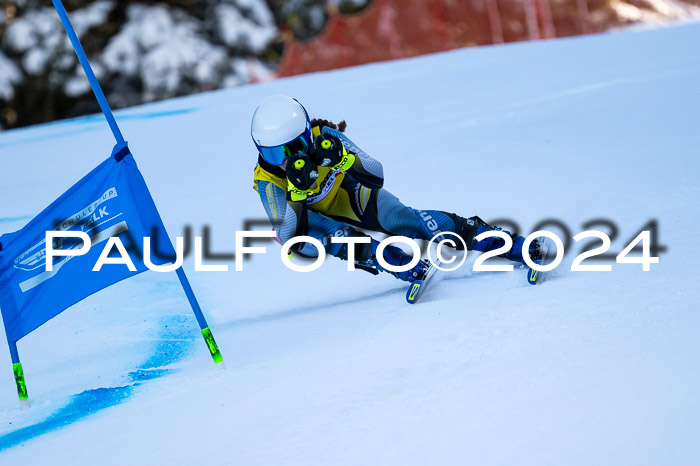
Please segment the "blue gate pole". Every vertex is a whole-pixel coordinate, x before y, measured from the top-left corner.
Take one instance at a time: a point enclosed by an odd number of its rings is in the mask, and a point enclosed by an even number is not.
[[[22,409],[28,409],[30,406],[24,375],[17,348],[16,342],[8,340],[8,343],[10,352],[14,375],[17,391]]]
[[[176,272],[185,293],[200,327],[202,335],[206,342],[211,355],[215,363],[216,364],[223,363],[223,359],[209,327],[196,298],[183,268],[179,267]]]
[[[76,54],[89,82],[95,96],[115,138],[118,145],[121,145],[125,143],[124,139],[114,117],[110,107],[95,75],[80,42],[70,21],[61,0],[52,0],[60,19],[69,38],[72,44]]]
[[[69,19],[61,0],[52,0],[60,19],[77,55],[95,96],[115,138],[116,144],[113,152],[115,153],[127,146],[107,101],[81,44]],[[180,267],[176,272],[196,318],[213,359],[216,364],[224,362],[206,321],[183,269]]]
[[[24,375],[17,348],[16,341],[11,341],[9,336],[6,332],[13,370],[16,387],[22,409],[30,408]],[[3,247],[2,243],[0,243],[0,251],[2,251]]]

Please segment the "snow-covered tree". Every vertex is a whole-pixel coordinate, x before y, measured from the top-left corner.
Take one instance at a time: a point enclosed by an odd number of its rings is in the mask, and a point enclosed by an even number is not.
[[[205,0],[196,2],[180,0],[166,2],[101,0],[91,1],[65,0],[64,4],[111,105],[117,108],[169,97],[245,83],[253,79],[264,79],[273,67],[277,55],[271,50],[279,33],[274,16],[264,0]],[[0,7],[0,106],[0,123],[7,127],[19,126],[99,111],[86,79],[54,9],[45,2],[34,0],[6,0]]]

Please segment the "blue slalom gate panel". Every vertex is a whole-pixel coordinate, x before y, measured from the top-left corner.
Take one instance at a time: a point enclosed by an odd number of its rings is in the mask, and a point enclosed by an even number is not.
[[[149,236],[157,246],[151,254],[151,261],[158,266],[172,261],[175,253],[149,191],[132,155],[125,150],[116,156],[111,156],[73,186],[19,231],[0,236],[0,305],[8,341],[15,342],[77,302],[98,291],[126,278],[147,270],[143,262],[143,238]],[[52,271],[48,271],[46,265],[46,231],[82,231],[90,237],[92,246],[87,254],[80,256],[54,257]],[[117,236],[124,245],[137,271],[130,271],[125,264],[106,264],[98,271],[92,271],[110,236]],[[53,242],[53,249],[77,249],[83,245],[82,239],[58,239]]]

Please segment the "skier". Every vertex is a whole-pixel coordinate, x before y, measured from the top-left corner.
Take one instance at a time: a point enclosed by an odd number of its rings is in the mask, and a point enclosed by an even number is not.
[[[344,133],[347,124],[343,120],[338,125],[323,119],[310,119],[306,109],[295,99],[281,95],[266,98],[257,108],[251,121],[251,134],[260,155],[254,173],[254,188],[258,193],[280,241],[284,243],[294,236],[307,235],[318,239],[323,243],[326,253],[344,260],[348,260],[348,244],[331,243],[330,238],[368,236],[356,228],[430,241],[436,234],[447,232],[455,233],[464,239],[468,250],[490,251],[503,246],[503,238],[492,237],[476,242],[475,237],[486,231],[500,228],[491,226],[476,216],[468,218],[437,210],[417,210],[407,206],[383,187],[384,181],[382,165],[359,148]],[[376,258],[378,240],[372,239],[371,243],[355,244],[355,266],[375,274],[385,271],[404,281],[422,280],[429,269],[429,261],[423,260],[408,271],[396,273],[382,269]],[[384,249],[384,258],[389,265],[403,266],[413,259],[400,248],[390,245]],[[523,237],[512,235],[513,247],[501,256],[514,261],[523,262],[522,253]],[[318,253],[313,245],[298,243],[291,249],[303,257],[315,257]],[[536,256],[539,242],[533,241],[530,247],[530,257]],[[456,241],[457,249],[464,249],[461,243]]]

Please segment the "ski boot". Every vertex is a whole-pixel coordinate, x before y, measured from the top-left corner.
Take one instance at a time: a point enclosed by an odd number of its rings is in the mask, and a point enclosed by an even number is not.
[[[537,238],[531,242],[529,249],[529,254],[531,259],[534,263],[539,265],[543,263],[548,253],[549,240],[546,238]],[[527,278],[529,284],[534,285],[543,280],[544,272],[540,272],[529,267]]]
[[[487,231],[501,231],[511,237],[512,241],[512,247],[506,252],[497,256],[516,262],[524,263],[522,255],[522,247],[525,239],[524,237],[512,234],[508,231],[504,230],[500,227],[493,227],[487,224],[484,224],[479,227],[476,234],[473,236],[476,236]],[[486,252],[501,248],[505,243],[503,239],[498,237],[493,236],[480,241],[474,241],[473,248],[475,251]],[[532,249],[533,242],[529,248]]]
[[[373,266],[378,270],[386,272],[401,280],[411,282],[424,279],[430,265],[427,260],[421,260],[411,269],[401,272],[392,272],[381,267],[376,257],[376,248],[372,256]],[[387,263],[393,266],[402,266],[409,263],[414,258],[397,247],[389,245],[384,250],[384,258]]]

